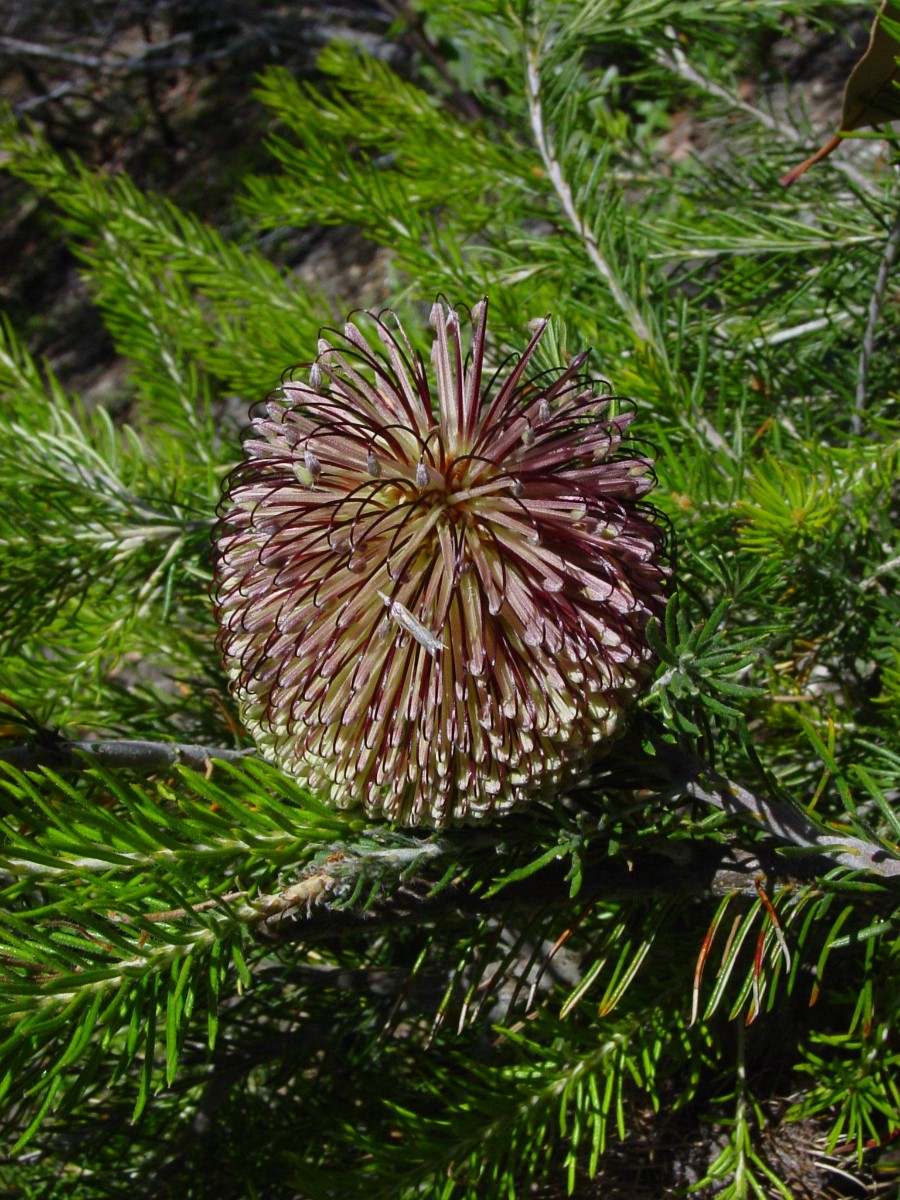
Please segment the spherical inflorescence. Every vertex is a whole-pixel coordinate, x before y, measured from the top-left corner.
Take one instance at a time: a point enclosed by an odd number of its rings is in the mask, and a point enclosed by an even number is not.
[[[322,339],[306,381],[287,380],[253,423],[243,462],[230,476],[216,533],[216,601],[220,646],[244,722],[263,753],[336,807],[363,806],[405,825],[447,825],[507,811],[557,782],[610,742],[653,665],[645,633],[648,618],[663,614],[669,573],[664,561],[664,534],[652,509],[639,502],[655,482],[650,461],[627,450],[625,435],[632,416],[584,375],[585,353],[550,378],[525,376],[548,322],[538,321],[524,354],[488,383],[484,376],[486,299],[472,309],[472,351],[464,359],[459,314],[439,303],[433,307],[433,385],[398,322],[364,313],[375,335],[368,341],[356,323],[346,324],[341,347]]]

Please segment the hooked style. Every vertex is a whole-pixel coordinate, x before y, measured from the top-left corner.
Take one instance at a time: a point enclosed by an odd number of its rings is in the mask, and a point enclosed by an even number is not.
[[[358,805],[401,824],[442,826],[506,812],[561,782],[608,747],[653,667],[645,625],[664,611],[669,578],[663,528],[644,498],[654,484],[652,463],[628,447],[629,408],[584,374],[585,353],[550,374],[528,374],[548,321],[538,320],[522,356],[492,378],[486,370],[486,299],[471,310],[471,349],[465,356],[459,313],[435,303],[430,376],[400,324],[390,316],[365,313],[369,336],[355,322],[325,341],[305,377],[286,381],[253,424],[244,462],[229,478],[215,535],[215,598],[220,646],[244,722],[263,753],[338,808]]]

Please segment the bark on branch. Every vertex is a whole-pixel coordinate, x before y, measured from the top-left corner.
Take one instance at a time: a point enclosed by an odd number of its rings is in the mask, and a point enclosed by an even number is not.
[[[428,880],[420,876],[405,883],[365,909],[341,907],[334,897],[347,890],[348,863],[338,861],[324,866],[279,893],[249,902],[260,913],[255,936],[266,942],[312,941],[407,923],[464,920],[480,914],[526,912],[553,905],[572,906],[567,861],[555,862],[487,897],[464,882],[449,884],[432,895]],[[722,844],[679,841],[657,845],[656,849],[625,862],[605,858],[587,867],[576,903],[615,902],[666,896],[720,897],[732,892],[758,900],[760,880],[768,889],[789,884],[808,884],[834,867],[826,857],[786,860],[767,848],[753,853]]]
[[[7,762],[19,770],[34,770],[44,766],[54,768],[86,768],[96,765],[112,768],[126,768],[150,774],[180,764],[201,772],[208,770],[209,764],[216,760],[233,762],[254,756],[254,750],[229,750],[190,744],[136,740],[67,740],[42,732],[32,744],[0,748],[0,762]]]

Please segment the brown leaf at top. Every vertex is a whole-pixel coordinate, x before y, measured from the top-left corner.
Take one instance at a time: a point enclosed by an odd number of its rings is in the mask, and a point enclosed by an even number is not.
[[[888,0],[884,0],[872,26],[868,48],[851,73],[845,86],[840,130],[846,132],[868,125],[874,125],[900,117],[900,89],[896,85],[900,75],[897,59],[900,55],[900,43],[881,18],[900,24],[900,8]]]
[[[845,86],[839,132],[811,156],[780,179],[781,185],[788,186],[813,165],[827,157],[840,143],[843,134],[865,126],[872,126],[900,117],[900,89],[896,86],[900,76],[897,60],[900,55],[900,42],[881,20],[886,17],[890,21],[900,24],[900,7],[889,0],[883,0],[872,26],[867,50],[854,67]]]

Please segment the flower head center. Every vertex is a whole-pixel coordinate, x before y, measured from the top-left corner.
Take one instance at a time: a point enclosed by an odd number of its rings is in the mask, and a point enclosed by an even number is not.
[[[625,710],[647,678],[653,655],[644,633],[648,619],[663,614],[668,584],[664,534],[640,500],[653,484],[651,462],[622,445],[631,416],[581,372],[587,355],[577,355],[556,373],[527,374],[548,320],[537,321],[522,356],[488,382],[485,376],[486,299],[472,308],[471,353],[464,353],[458,313],[436,303],[430,372],[399,324],[392,330],[378,314],[369,314],[370,338],[348,321],[340,349],[323,338],[307,384],[289,379],[255,423],[244,462],[232,475],[217,531],[216,598],[222,652],[246,723],[265,754],[341,808],[360,803],[403,824],[444,825],[506,811],[564,778],[614,737]]]

